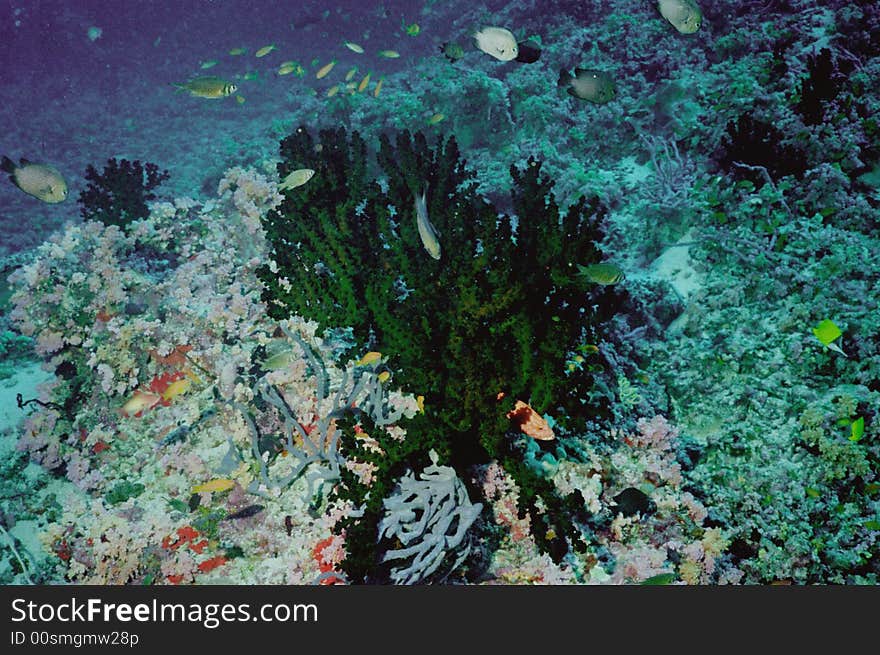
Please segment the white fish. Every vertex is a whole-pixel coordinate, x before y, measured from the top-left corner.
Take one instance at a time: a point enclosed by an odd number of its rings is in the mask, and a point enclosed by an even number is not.
[[[418,232],[423,245],[430,256],[435,260],[439,260],[441,256],[441,249],[436,228],[432,225],[428,217],[425,191],[419,196],[415,196],[415,206]]]
[[[474,34],[475,46],[479,49],[501,61],[510,61],[515,59],[518,55],[518,47],[516,39],[510,31],[504,28],[494,27],[487,27]]]
[[[305,184],[314,176],[315,172],[313,169],[296,169],[285,177],[278,186],[278,190],[291,190]]]
[[[691,34],[697,32],[700,28],[702,20],[702,14],[700,9],[694,0],[659,0],[658,5],[659,13],[682,34]]]

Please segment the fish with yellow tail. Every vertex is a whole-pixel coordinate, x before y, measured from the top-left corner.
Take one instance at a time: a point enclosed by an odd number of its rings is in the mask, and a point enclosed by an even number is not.
[[[255,52],[255,57],[260,58],[264,57],[272,52],[278,48],[273,44],[262,47]]]
[[[660,13],[668,22],[674,26],[679,33],[686,34],[692,34],[696,32],[700,29],[702,21],[702,14],[700,9],[694,0],[658,0],[658,9]]]
[[[417,222],[417,227],[420,238],[425,249],[433,259],[438,260],[441,258],[441,246],[438,237],[438,232],[429,219],[428,214],[426,200],[426,193],[424,190],[420,196],[415,196],[415,207]]]
[[[357,361],[355,365],[358,366],[368,366],[375,363],[380,361],[382,356],[380,352],[376,351],[370,351]]]
[[[193,97],[197,97],[209,99],[215,99],[227,97],[235,93],[237,89],[236,85],[222,78],[214,76],[201,76],[192,79],[182,84],[174,84],[177,88],[178,92],[186,91]]]
[[[0,169],[9,173],[9,179],[20,189],[27,194],[49,204],[59,203],[65,200],[68,194],[67,184],[61,174],[54,167],[44,164],[32,163],[26,159],[22,158],[17,166],[9,157],[3,156]]]
[[[139,417],[146,411],[153,408],[162,401],[162,396],[159,394],[139,389],[137,389],[119,411],[124,417]]]
[[[474,34],[474,43],[477,48],[487,54],[501,61],[512,61],[519,55],[518,44],[514,35],[508,29],[497,27],[486,27]]]
[[[374,97],[378,97],[381,91],[384,80],[384,77],[379,79],[373,92]]]
[[[336,64],[336,59],[322,66],[316,73],[316,79],[322,79],[328,75]]]
[[[370,82],[371,77],[371,73],[367,73],[359,84],[357,88],[358,92],[364,92],[367,88]]]
[[[286,61],[279,65],[277,75],[281,76],[288,75],[297,71],[300,66],[297,62],[293,61]]]
[[[598,263],[585,266],[578,264],[579,273],[592,283],[600,285],[611,285],[622,281],[625,277],[623,271],[615,264],[605,262],[603,263]]]

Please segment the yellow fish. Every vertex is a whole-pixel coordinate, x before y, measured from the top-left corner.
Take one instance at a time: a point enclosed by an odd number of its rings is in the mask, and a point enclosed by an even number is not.
[[[290,74],[296,71],[297,67],[296,62],[290,61],[284,62],[279,66],[277,73],[279,76],[286,75]]]
[[[190,379],[184,378],[175,381],[170,384],[161,395],[163,400],[167,402],[172,400],[176,397],[185,393],[188,391],[192,383]]]
[[[658,0],[658,9],[662,16],[682,34],[691,34],[696,32],[701,28],[702,15],[700,9],[694,0]]]
[[[335,96],[339,92],[340,88],[337,84],[329,89],[328,90],[326,94],[327,97],[331,97]]]
[[[236,85],[218,77],[212,76],[202,76],[190,80],[183,84],[175,84],[179,91],[188,91],[191,96],[211,99],[222,98],[234,94],[237,89]]]
[[[416,23],[404,26],[404,29],[407,34],[414,37],[420,33],[420,26]]]
[[[4,156],[0,165],[0,169],[10,174],[9,179],[20,189],[26,193],[44,202],[52,204],[59,203],[65,200],[68,194],[68,185],[58,170],[48,165],[31,163],[25,158],[20,159],[19,165],[15,165],[12,160]]]
[[[610,263],[599,263],[586,266],[578,265],[579,273],[583,275],[590,281],[596,284],[605,285],[609,285],[617,283],[624,279],[624,272],[617,266]]]
[[[207,60],[209,61],[202,62],[200,66],[201,69],[208,69],[213,67],[217,65],[219,61],[215,60]]]
[[[235,482],[230,479],[215,479],[208,482],[192,487],[192,493],[220,492],[229,490],[235,486]]]
[[[371,77],[371,73],[367,73],[360,83],[357,88],[358,92],[362,92],[368,87]]]
[[[321,79],[327,76],[331,71],[336,64],[336,60],[334,60],[321,67],[316,73],[316,78]]]
[[[436,113],[430,117],[427,121],[428,125],[435,125],[442,121],[447,117],[442,113]]]
[[[358,54],[364,54],[364,48],[357,44],[352,42],[347,41],[343,43],[348,49]]]
[[[239,95],[238,94],[235,98],[237,103],[240,104],[244,104],[246,100],[245,99],[243,96]]]
[[[305,184],[314,176],[315,172],[313,169],[296,169],[285,177],[278,186],[278,190],[291,190]]]
[[[380,78],[375,88],[373,93],[374,97],[378,97],[381,91],[384,79],[385,78]]]
[[[374,351],[370,351],[364,355],[361,359],[356,362],[356,366],[367,366],[377,362],[381,359],[382,356],[380,352]]]
[[[390,372],[386,371],[384,371],[378,375],[378,379],[380,383],[383,383],[387,381],[391,376]]]
[[[357,67],[354,67],[348,71],[344,79],[345,82],[350,82],[354,77],[357,72]]]
[[[393,58],[399,58],[400,56],[399,52],[392,50],[382,50],[377,53],[380,57],[395,59]]]
[[[238,56],[242,55],[246,53],[246,48],[240,47],[238,48],[234,48],[230,50],[228,54],[234,56]]]
[[[276,45],[272,44],[263,47],[256,51],[255,55],[257,58],[261,58],[267,55],[276,49]]]
[[[423,395],[419,395],[416,397],[416,401],[417,407],[420,413],[424,413],[424,397]]]

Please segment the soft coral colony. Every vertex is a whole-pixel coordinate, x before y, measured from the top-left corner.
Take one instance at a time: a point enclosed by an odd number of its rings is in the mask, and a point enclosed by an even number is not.
[[[725,535],[704,525],[707,510],[682,486],[676,430],[661,417],[640,421],[635,431],[611,431],[604,382],[610,371],[597,347],[604,325],[625,300],[625,293],[578,276],[578,267],[599,262],[604,208],[599,199],[580,198],[561,211],[537,160],[512,170],[511,214],[503,214],[476,193],[476,184],[452,138],[431,144],[419,133],[381,139],[374,156],[361,136],[337,130],[314,136],[301,127],[281,143],[280,179],[302,167],[316,171],[307,185],[280,194],[276,184],[257,171],[234,168],[221,181],[217,198],[202,205],[187,199],[154,203],[148,216],[119,225],[88,220],[51,238],[15,277],[14,318],[22,333],[33,337],[54,379],[43,387],[17,444],[33,461],[76,485],[78,493],[65,494],[42,537],[53,558],[47,577],[91,583],[190,583],[205,577],[237,583],[606,582],[639,582],[660,577],[687,582],[736,581],[738,573],[724,560]],[[430,256],[419,233],[413,203],[424,192],[426,210],[443,246],[440,259]]]

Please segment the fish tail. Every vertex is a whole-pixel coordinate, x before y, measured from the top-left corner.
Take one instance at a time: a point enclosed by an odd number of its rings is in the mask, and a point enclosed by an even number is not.
[[[4,171],[11,174],[13,173],[16,167],[13,161],[8,157],[4,155],[2,157],[2,161],[0,161],[0,170]]]
[[[560,72],[558,83],[558,86],[561,87],[568,86],[573,78],[573,77],[568,71],[563,69]]]

